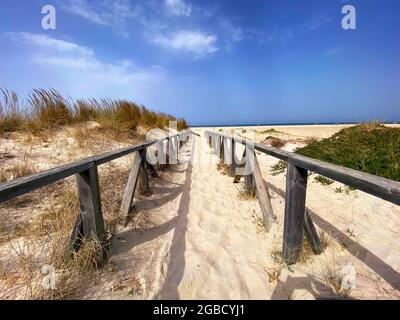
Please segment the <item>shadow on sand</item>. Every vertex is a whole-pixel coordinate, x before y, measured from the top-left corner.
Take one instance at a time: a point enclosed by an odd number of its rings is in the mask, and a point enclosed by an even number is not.
[[[320,228],[338,241],[346,245],[346,250],[356,258],[365,264],[380,276],[396,290],[400,291],[400,273],[395,270],[390,266],[369,250],[352,239],[333,225],[319,216],[314,212],[312,210],[308,209],[314,223]],[[267,187],[285,199],[285,192],[268,182],[264,181]]]
[[[314,277],[309,275],[302,277],[294,277],[288,276],[286,281],[280,281],[275,288],[270,300],[279,300],[298,299],[302,299],[303,297],[295,295],[295,289],[301,289],[305,290],[313,296],[317,300],[333,299],[342,300],[352,300],[351,298],[343,296],[339,296],[333,292],[331,288]]]
[[[178,287],[183,277],[185,266],[186,237],[186,233],[188,222],[188,217],[190,201],[190,193],[192,181],[192,163],[189,163],[186,172],[186,176],[184,184],[182,187],[182,193],[178,210],[178,214],[176,218],[175,229],[169,253],[169,263],[167,268],[167,272],[164,283],[158,294],[156,295],[156,299],[179,299]]]
[[[184,184],[180,184],[170,181],[164,177],[159,176],[157,179],[157,185],[152,188],[153,193],[161,197],[150,199],[144,199],[135,203],[135,209],[145,211],[161,207],[175,199],[181,195],[177,214],[178,215],[162,224],[143,230],[130,230],[116,234],[114,238],[119,244],[115,246],[112,254],[119,254],[129,252],[135,247],[147,242],[149,242],[173,230],[174,233],[169,251],[167,272],[165,278],[163,286],[155,297],[157,299],[179,299],[178,287],[182,279],[185,267],[186,233],[188,220],[187,216],[189,211],[190,199],[190,193],[192,181],[192,163],[189,162],[186,169],[174,168],[171,172],[186,172]],[[130,259],[129,263],[133,263]]]

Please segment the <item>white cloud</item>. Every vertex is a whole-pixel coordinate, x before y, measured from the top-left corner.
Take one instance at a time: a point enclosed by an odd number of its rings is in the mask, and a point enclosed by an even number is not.
[[[34,54],[30,61],[33,63],[41,65],[53,66],[58,67],[70,69],[94,70],[98,69],[103,65],[95,59],[91,59],[86,57],[74,56],[61,56],[53,55],[49,56],[41,54]]]
[[[114,61],[104,61],[97,57],[94,51],[89,48],[74,43],[50,37],[46,35],[27,33],[10,33],[5,34],[14,41],[26,46],[30,55],[28,62],[32,65],[40,68],[40,73],[45,68],[52,72],[47,72],[51,77],[42,80],[50,82],[46,86],[63,88],[69,94],[80,97],[96,96],[125,97],[131,95],[139,99],[146,100],[146,95],[151,95],[155,87],[166,78],[166,72],[159,67],[151,67],[143,68],[138,66],[130,60]]]
[[[158,45],[173,52],[184,52],[192,54],[195,60],[209,56],[223,48],[230,50],[234,43],[238,43],[247,38],[245,30],[235,24],[227,17],[209,18],[216,16],[218,12],[218,6],[202,6],[193,4],[187,0],[138,0],[134,1],[128,0],[66,0],[65,10],[88,20],[96,24],[110,27],[113,31],[125,37],[141,35],[146,42]],[[206,24],[211,30],[208,35],[202,27]],[[220,44],[217,46],[217,39]]]
[[[108,25],[109,23],[101,14],[97,13],[94,9],[90,7],[86,0],[70,0],[68,4],[64,6],[65,9],[71,13],[82,17],[94,23],[104,25]]]
[[[225,33],[228,39],[229,39],[234,42],[239,42],[245,39],[245,33],[242,28],[239,27],[234,25],[229,19],[225,18],[221,18],[220,21],[220,25],[222,29]]]
[[[187,16],[187,17],[191,15],[192,9],[191,5],[186,3],[185,0],[165,0],[165,4],[168,10],[173,14],[177,16]]]
[[[9,32],[4,34],[11,39],[16,42],[38,46],[42,48],[46,48],[54,51],[65,52],[75,52],[84,55],[93,55],[93,51],[83,46],[78,45],[74,43],[63,40],[53,38],[43,34],[37,34],[25,32]]]
[[[115,31],[121,35],[128,37],[129,35],[126,28],[130,18],[140,19],[141,9],[139,5],[132,6],[130,0],[111,0],[95,1],[96,5],[91,5],[88,0],[69,0],[63,7],[63,9],[73,14],[86,19],[93,23],[112,27]]]
[[[218,51],[218,47],[216,46],[217,36],[215,35],[209,35],[196,31],[180,31],[169,35],[170,36],[161,35],[157,36],[153,42],[163,47],[179,51],[182,51],[194,54],[196,59],[204,58],[209,55]]]

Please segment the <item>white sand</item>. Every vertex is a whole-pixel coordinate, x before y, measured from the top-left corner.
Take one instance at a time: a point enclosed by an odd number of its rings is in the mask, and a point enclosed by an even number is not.
[[[350,298],[391,299],[400,299],[400,249],[397,244],[400,234],[400,207],[358,191],[335,193],[337,187],[346,188],[338,183],[328,186],[319,185],[310,176],[307,198],[307,204],[318,230],[323,230],[330,242],[324,253],[318,256],[311,255],[307,260],[289,268],[280,263],[279,254],[282,244],[284,200],[279,194],[285,190],[285,174],[274,176],[270,175],[270,166],[278,160],[261,154],[258,157],[264,179],[269,183],[273,209],[278,221],[268,234],[260,226],[261,211],[256,200],[244,200],[238,197],[241,184],[233,184],[232,179],[218,172],[215,164],[198,163],[174,166],[170,171],[161,172],[161,177],[153,180],[153,197],[137,201],[137,208],[146,212],[148,219],[146,231],[126,230],[113,237],[112,258],[116,266],[116,271],[106,272],[101,276],[102,282],[83,295],[87,298],[137,299],[311,299],[340,297],[334,289],[340,281],[343,268],[355,267],[355,287],[349,293]],[[280,127],[275,129],[300,137],[324,137],[337,131],[342,127],[334,126],[315,127]],[[192,141],[180,151],[187,156],[194,150],[195,159],[215,158],[203,136]],[[297,144],[288,144],[285,149],[293,149]],[[195,128],[196,132],[203,134],[205,129]]]
[[[193,139],[181,149],[181,159],[193,156],[196,161],[191,164],[174,165],[159,173],[160,177],[151,179],[152,197],[138,196],[135,202],[137,212],[134,224],[120,230],[112,239],[111,262],[99,275],[99,281],[81,294],[80,298],[99,299],[304,299],[337,298],[346,293],[339,288],[343,270],[354,267],[355,274],[354,287],[348,295],[352,299],[400,299],[400,249],[397,244],[400,237],[400,207],[358,191],[348,191],[344,185],[337,183],[327,186],[316,183],[313,175],[309,177],[307,193],[307,204],[319,232],[324,232],[324,238],[329,239],[327,249],[319,256],[309,255],[308,259],[288,268],[281,262],[280,255],[282,244],[285,182],[285,173],[272,177],[270,169],[278,160],[257,152],[257,156],[264,179],[269,187],[272,206],[278,221],[267,234],[261,225],[261,211],[257,200],[246,200],[239,196],[244,183],[233,184],[231,178],[217,171],[217,157],[212,153],[203,136],[206,129],[227,132],[233,128],[194,128],[201,136]],[[235,128],[238,134],[254,138],[259,143],[272,134],[288,142],[282,149],[289,151],[305,144],[306,137],[325,138],[348,126],[272,126],[253,128],[258,131],[252,135],[251,128]],[[51,142],[37,145],[30,151],[32,163],[42,170],[73,158],[77,156],[72,144],[68,154],[56,153],[60,146]],[[19,159],[30,141],[2,140],[2,151]],[[17,217],[34,216],[36,211],[27,207],[12,216]],[[94,152],[105,149],[122,147],[118,145],[109,146],[107,142],[87,151]],[[124,157],[116,164],[128,168],[132,157]],[[1,246],[1,259],[10,259]],[[14,297],[13,293],[3,292],[5,297]],[[67,144],[69,138],[63,137],[62,143]],[[6,164],[14,159],[1,160]],[[342,193],[334,192],[341,187]]]

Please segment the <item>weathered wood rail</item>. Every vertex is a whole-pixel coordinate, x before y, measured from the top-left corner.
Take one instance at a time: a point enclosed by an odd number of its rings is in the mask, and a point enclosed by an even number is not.
[[[171,135],[161,139],[151,141],[88,158],[64,165],[42,172],[6,183],[0,185],[0,203],[5,202],[74,175],[75,174],[80,208],[75,225],[70,238],[70,246],[73,251],[79,250],[83,240],[94,238],[100,242],[102,253],[101,257],[104,258],[108,253],[108,247],[106,233],[101,204],[98,171],[98,166],[127,155],[135,153],[133,164],[129,176],[128,181],[122,201],[120,212],[123,217],[127,217],[130,209],[138,182],[140,179],[141,192],[146,193],[149,188],[148,182],[149,176],[148,172],[150,167],[154,170],[153,166],[148,163],[146,156],[148,150],[152,145],[157,146],[157,151],[166,150],[166,154],[172,156],[176,162],[179,147],[187,141],[189,135],[196,134],[188,129],[176,135]]]
[[[400,183],[395,181],[372,175],[293,153],[281,150],[238,137],[207,131],[205,135],[210,145],[223,161],[227,154],[231,154],[229,161],[224,163],[230,165],[230,175],[235,177],[233,182],[239,182],[241,176],[235,175],[234,171],[238,166],[238,162],[235,153],[235,144],[245,145],[245,151],[243,158],[249,152],[254,159],[248,160],[254,167],[251,174],[245,176],[245,189],[247,193],[255,193],[260,203],[265,225],[268,231],[274,221],[274,217],[267,188],[261,175],[256,155],[255,150],[287,162],[285,209],[283,243],[283,258],[289,264],[293,264],[298,260],[305,235],[315,254],[322,252],[320,241],[310,216],[305,208],[308,171],[313,172],[355,188],[400,206]],[[243,160],[239,166],[243,165]]]

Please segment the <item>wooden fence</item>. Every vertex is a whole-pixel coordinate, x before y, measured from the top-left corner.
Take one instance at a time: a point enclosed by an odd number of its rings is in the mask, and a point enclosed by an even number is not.
[[[210,145],[224,163],[229,165],[229,171],[235,182],[239,181],[241,177],[235,174],[235,168],[244,166],[246,154],[250,153],[253,158],[248,158],[253,167],[250,174],[245,176],[245,190],[249,193],[255,192],[261,206],[265,227],[269,230],[275,219],[272,209],[269,195],[259,167],[255,150],[287,162],[285,209],[283,243],[283,258],[290,265],[297,261],[301,252],[304,233],[313,251],[317,254],[322,252],[320,241],[310,216],[305,207],[308,171],[313,172],[355,188],[400,206],[400,183],[380,177],[339,166],[260,144],[238,137],[207,131],[205,135]],[[236,144],[244,145],[245,149],[242,160],[237,159],[235,150]]]
[[[148,190],[149,186],[148,184],[149,172],[153,167],[146,159],[146,154],[149,148],[153,145],[157,147],[157,157],[161,154],[167,155],[163,159],[167,161],[168,157],[178,157],[179,149],[182,145],[193,132],[186,130],[176,135],[168,136],[162,139],[150,141],[137,145],[95,156],[61,166],[26,177],[21,178],[4,184],[0,184],[0,204],[12,199],[69,177],[75,175],[76,179],[80,210],[70,238],[70,246],[71,250],[75,251],[79,250],[83,240],[95,237],[100,242],[102,250],[101,259],[105,258],[108,254],[108,246],[101,204],[98,171],[98,166],[129,154],[135,153],[133,164],[129,176],[127,185],[123,197],[120,212],[121,215],[127,216],[130,208],[139,179],[144,193]]]

